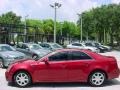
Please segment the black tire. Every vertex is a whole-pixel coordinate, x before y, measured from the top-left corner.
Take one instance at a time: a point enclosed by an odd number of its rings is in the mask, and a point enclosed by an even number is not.
[[[29,86],[32,82],[32,80],[30,74],[26,73],[28,72],[22,71],[18,71],[20,72],[17,72],[14,76],[13,80],[15,85],[19,87],[24,87],[22,88]],[[19,78],[18,79],[18,77],[19,77]]]
[[[88,79],[88,83],[92,86],[96,87],[103,86],[105,81],[106,81],[106,74],[104,72],[100,71],[96,71],[92,73],[91,73]]]
[[[38,54],[37,56],[36,54],[32,56],[32,59],[37,60],[38,58]]]

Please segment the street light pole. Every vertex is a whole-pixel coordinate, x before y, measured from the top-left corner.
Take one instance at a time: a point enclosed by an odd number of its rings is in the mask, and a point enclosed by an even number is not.
[[[56,3],[55,1],[54,5],[52,5],[50,4],[51,7],[55,9],[55,13],[54,22],[54,43],[56,43],[56,22],[57,12],[57,8],[60,8],[61,6],[61,4],[60,3]]]
[[[25,17],[25,24],[24,35],[24,42],[26,42],[26,38],[27,30],[26,23],[26,19],[28,16],[27,14]]]
[[[83,37],[82,32],[83,34],[82,29],[82,13],[81,15],[81,43],[83,41]]]
[[[83,32],[82,28],[83,30],[82,25],[82,13],[80,14],[76,14],[79,16],[80,20],[80,31],[81,31],[80,36],[80,40],[82,43],[83,39]]]

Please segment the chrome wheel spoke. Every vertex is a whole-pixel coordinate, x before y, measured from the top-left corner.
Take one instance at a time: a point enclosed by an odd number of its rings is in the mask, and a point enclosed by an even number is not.
[[[23,73],[19,73],[16,77],[16,81],[18,85],[23,86],[27,85],[29,82],[29,76],[28,78],[27,74]]]
[[[96,72],[98,73],[94,73],[92,76],[91,80],[94,85],[101,85],[104,81],[105,77],[103,73],[102,73]]]

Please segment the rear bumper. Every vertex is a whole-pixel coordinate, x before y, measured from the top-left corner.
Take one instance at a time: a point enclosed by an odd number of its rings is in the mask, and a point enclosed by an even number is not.
[[[109,74],[108,79],[110,79],[119,78],[120,74],[120,69],[116,69],[118,70],[115,70],[110,73]]]

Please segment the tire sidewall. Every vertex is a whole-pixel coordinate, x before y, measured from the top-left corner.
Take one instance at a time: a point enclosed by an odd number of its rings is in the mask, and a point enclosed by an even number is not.
[[[98,71],[91,73],[88,79],[88,83],[92,86],[95,87],[99,87],[103,86],[106,80],[106,76],[104,72]],[[93,74],[96,74],[94,73],[99,73],[103,74],[104,78],[104,79],[103,83],[99,85],[94,85],[96,84],[92,83],[92,78]]]
[[[19,87],[23,87],[21,88],[28,87],[32,82],[32,80],[30,74],[26,73],[28,72],[22,71],[18,71],[20,72],[17,72],[14,76],[13,80],[15,85]],[[29,82],[24,86],[19,85],[16,81],[16,76],[20,73],[24,73],[28,76]]]
[[[35,60],[37,60],[38,59],[38,55],[34,55],[31,57]],[[34,58],[35,57],[37,58]]]

